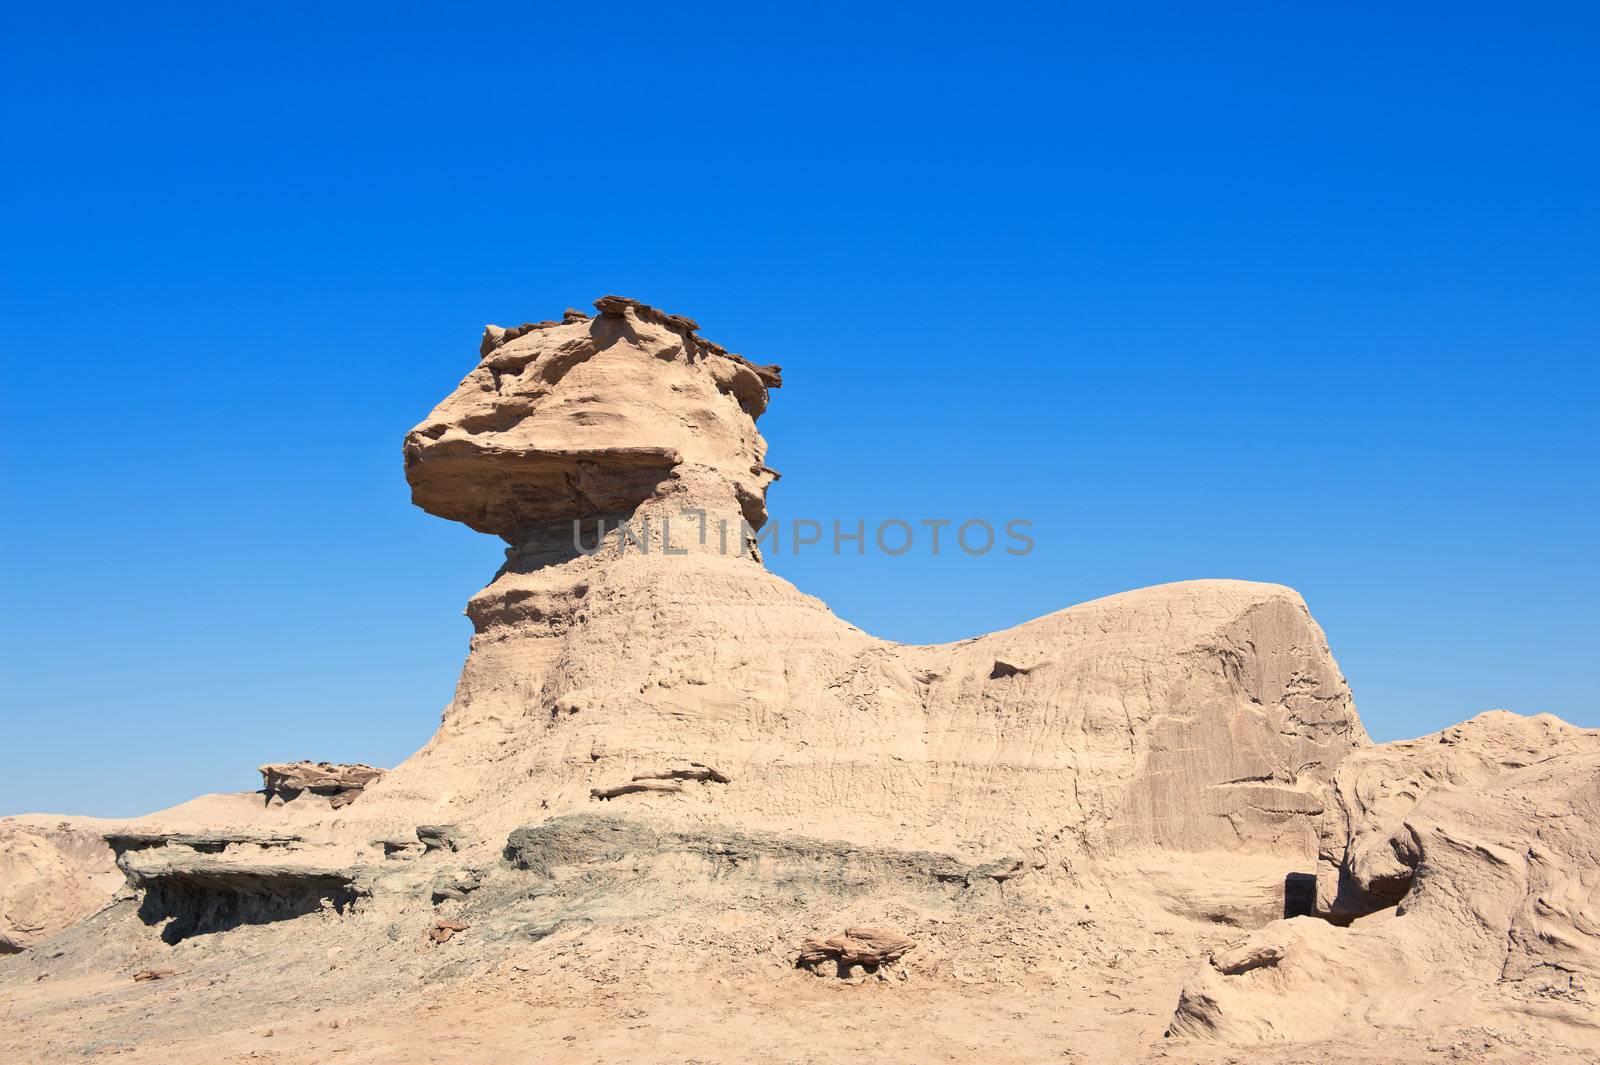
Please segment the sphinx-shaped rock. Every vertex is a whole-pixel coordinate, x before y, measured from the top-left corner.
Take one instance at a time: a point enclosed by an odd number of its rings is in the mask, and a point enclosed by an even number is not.
[[[1444,1026],[1472,1022],[1568,1037],[1593,1032],[1600,1016],[1600,732],[1575,728],[1547,715],[1526,718],[1496,710],[1421,739],[1372,747],[1349,756],[1336,774],[1319,887],[1319,909],[1349,927],[1308,916],[1277,922],[1215,957],[1186,986],[1171,1028],[1175,1034],[1233,1042],[1331,1039],[1379,1025]]]
[[[474,632],[455,693],[429,743],[334,814],[320,801],[262,804],[257,794],[211,795],[106,833],[137,896],[62,934],[60,964],[38,956],[0,962],[0,992],[23,991],[22,1024],[0,1027],[0,1054],[31,1061],[48,1041],[79,1057],[85,1024],[115,1032],[138,1015],[140,1048],[193,1041],[196,1015],[219,1032],[258,1024],[263,1001],[299,1025],[307,1006],[384,1002],[366,1030],[416,1036],[449,981],[525,1020],[522,1003],[594,1002],[597,986],[655,1010],[664,987],[696,1006],[720,991],[698,982],[711,973],[755,1002],[788,1003],[796,951],[818,972],[890,960],[910,979],[964,984],[907,1005],[905,1025],[965,1002],[1047,1003],[1079,1032],[1117,1022],[1129,1028],[1083,1052],[1112,1059],[1156,1033],[1143,1006],[1171,1004],[1166,973],[1227,926],[1266,929],[1216,954],[1186,992],[1173,1033],[1245,1040],[1334,1031],[1355,1016],[1460,1025],[1516,1001],[1529,1017],[1583,1017],[1594,935],[1592,735],[1544,721],[1468,723],[1459,739],[1371,748],[1325,638],[1299,595],[1284,586],[1232,580],[1192,581],[1124,592],[950,645],[904,646],[866,634],[768,570],[752,544],[773,478],[756,424],[780,378],[700,337],[697,322],[618,297],[600,298],[596,312],[484,331],[475,368],[405,440],[406,475],[419,506],[507,541],[506,562],[465,608]],[[111,960],[128,976],[161,959],[159,940],[178,945],[184,1011],[149,1011],[149,987],[73,992],[35,973],[84,973]],[[823,1026],[860,1014],[817,999],[805,1004]],[[1272,920],[1315,907],[1319,854],[1325,919]],[[447,948],[418,969],[416,932]],[[348,782],[272,765],[275,780]],[[261,1049],[253,1037],[200,1056],[241,1056]]]
[[[607,807],[668,819],[702,819],[886,845],[958,849],[983,839],[1039,868],[1140,847],[1278,854],[1305,870],[1314,865],[1322,786],[1348,751],[1366,742],[1347,687],[1303,601],[1286,587],[1235,581],[1194,581],[1089,602],[990,636],[939,647],[903,647],[866,635],[764,568],[743,537],[764,520],[769,471],[755,423],[779,381],[775,368],[755,365],[699,337],[697,322],[618,297],[601,298],[598,315],[486,333],[480,365],[405,439],[406,472],[419,506],[509,541],[506,566],[466,607],[477,632],[454,699],[434,740],[383,782],[393,793],[448,794],[485,838],[525,823],[528,803],[552,817]],[[573,521],[584,522],[584,544],[573,543]],[[601,539],[590,522],[608,520]]]

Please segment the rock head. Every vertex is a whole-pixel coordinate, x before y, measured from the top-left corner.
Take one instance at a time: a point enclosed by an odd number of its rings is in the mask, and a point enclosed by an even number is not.
[[[416,504],[426,510],[520,545],[550,532],[570,537],[573,519],[622,519],[655,497],[670,494],[675,504],[736,513],[754,529],[766,522],[765,491],[776,475],[762,465],[766,446],[754,426],[781,380],[777,366],[759,366],[699,336],[697,322],[620,296],[597,299],[592,319],[570,310],[561,321],[545,321],[514,328],[486,327],[477,368],[405,439],[405,470]]]

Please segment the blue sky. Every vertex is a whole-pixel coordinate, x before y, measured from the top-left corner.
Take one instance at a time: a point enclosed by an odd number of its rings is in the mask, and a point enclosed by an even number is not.
[[[1376,5],[888,6],[703,6],[9,5],[3,19],[3,379],[2,811],[138,814],[204,791],[250,789],[260,761],[306,757],[394,764],[426,740],[451,694],[470,631],[459,610],[498,565],[499,543],[409,507],[400,438],[474,363],[481,324],[545,318],[613,291],[698,318],[708,337],[787,372],[763,427],[783,480],[770,495],[776,518],[1031,518],[1039,547],[1028,557],[779,555],[772,566],[867,630],[914,643],[959,639],[1127,588],[1197,576],[1266,579],[1298,587],[1324,627],[1377,739],[1417,735],[1494,706],[1600,725],[1590,677],[1598,635],[1595,403],[1600,399],[1600,20],[1587,5],[1415,5],[1402,17]]]

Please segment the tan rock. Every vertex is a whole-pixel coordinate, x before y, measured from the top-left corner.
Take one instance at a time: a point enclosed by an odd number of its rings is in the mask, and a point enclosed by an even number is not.
[[[405,440],[406,475],[419,506],[507,541],[506,562],[466,607],[474,632],[456,691],[433,738],[397,768],[361,781],[360,802],[334,813],[321,801],[263,805],[258,793],[206,796],[107,832],[136,896],[57,936],[63,953],[0,964],[0,987],[27,1023],[0,1028],[0,1057],[81,1056],[82,1031],[123,1026],[152,992],[50,980],[154,963],[168,948],[217,978],[140,1020],[140,1048],[179,1063],[256,1053],[229,1033],[298,1029],[331,1001],[384,1060],[424,1060],[441,1045],[489,1061],[563,1056],[578,1012],[609,1033],[650,1025],[651,1041],[585,1045],[578,1057],[653,1060],[702,1056],[704,1008],[736,987],[742,1018],[718,1029],[718,1057],[956,1057],[978,1044],[998,1060],[1141,1060],[1193,958],[1209,957],[1184,993],[1173,1034],[1222,1040],[1337,1039],[1351,1060],[1425,1059],[1435,1030],[1468,1033],[1449,1048],[1476,1057],[1485,1016],[1550,1059],[1594,1033],[1593,733],[1498,715],[1410,745],[1370,746],[1320,628],[1292,589],[1238,580],[1193,581],[1125,592],[952,645],[903,646],[864,633],[763,567],[757,533],[774,479],[756,425],[782,377],[701,337],[696,321],[614,295],[595,301],[598,313],[485,330],[477,367]],[[858,1031],[860,996],[795,991],[796,948],[815,972],[905,961],[879,972],[928,985]],[[446,1019],[465,1011],[488,1044],[464,1048]],[[1334,1060],[1323,1042],[1266,1061]],[[295,780],[349,790],[341,766]],[[1215,1061],[1212,1051],[1173,1041],[1174,1061]],[[451,950],[424,963],[409,927]]]
[[[448,919],[439,919],[434,922],[427,935],[428,940],[437,945],[448,942],[456,933],[470,929],[471,925],[467,923]]]
[[[383,775],[385,770],[362,764],[336,764],[325,762],[300,761],[293,763],[277,763],[262,765],[259,770],[263,778],[263,789],[269,802],[276,798],[288,803],[307,791],[328,798],[330,807],[339,809],[355,801],[366,786]]]
[[[21,952],[100,908],[107,901],[108,892],[96,884],[90,871],[44,836],[24,831],[12,831],[0,837],[0,954]]]
[[[771,477],[755,425],[779,376],[700,338],[695,321],[619,297],[600,298],[599,313],[503,340],[406,440],[406,472],[419,506],[510,541],[504,569],[466,607],[477,633],[454,700],[435,739],[383,781],[385,793],[447,794],[492,837],[527,820],[501,797],[532,793],[552,818],[602,800],[668,818],[698,818],[870,842],[949,849],[981,837],[1044,866],[1133,848],[1224,849],[1289,856],[1307,870],[1315,860],[1322,785],[1347,752],[1366,743],[1346,685],[1303,601],[1286,587],[1231,581],[1189,582],[1112,596],[981,638],[941,647],[902,647],[866,635],[764,569],[742,538],[741,522],[760,527]],[[572,522],[581,522],[587,548],[599,519],[608,523],[601,549],[589,555],[573,545]],[[626,519],[638,544],[614,528]]]
[[[1170,1030],[1179,1035],[1231,1042],[1345,1039],[1374,1025],[1441,1027],[1479,1022],[1552,1037],[1593,1033],[1600,1011],[1600,760],[1600,732],[1577,729],[1547,715],[1527,718],[1495,710],[1423,739],[1372,747],[1350,756],[1336,773],[1320,903],[1348,928],[1308,917],[1276,922],[1216,957],[1185,988]]]
[[[894,929],[884,926],[854,926],[837,935],[809,938],[801,946],[796,964],[803,967],[811,967],[827,962],[836,962],[843,970],[853,965],[877,966],[897,960],[916,947],[915,942]]]
[[[0,954],[21,950],[103,907],[124,881],[102,834],[108,823],[95,818],[34,815],[0,818]]]
[[[571,544],[571,519],[624,518],[672,481],[683,490],[680,502],[737,503],[743,517],[756,528],[765,522],[764,491],[773,476],[761,466],[765,446],[753,425],[780,380],[775,367],[759,367],[696,336],[697,323],[618,296],[596,301],[602,313],[593,319],[569,313],[563,322],[534,323],[516,329],[486,328],[479,367],[405,440],[406,472],[416,503],[429,511],[524,545],[544,532],[557,544]]]

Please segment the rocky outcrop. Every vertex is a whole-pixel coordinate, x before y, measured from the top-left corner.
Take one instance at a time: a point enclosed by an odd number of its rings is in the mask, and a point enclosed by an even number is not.
[[[1195,581],[1140,590],[1069,608],[998,633],[939,647],[902,646],[871,637],[765,569],[749,538],[765,519],[765,493],[773,478],[756,424],[782,377],[701,337],[695,321],[619,297],[601,297],[596,313],[485,331],[476,368],[405,440],[405,473],[422,508],[507,540],[506,564],[466,608],[475,633],[455,696],[428,746],[393,770],[309,762],[262,766],[270,808],[231,836],[213,830],[243,812],[215,803],[193,813],[206,833],[122,833],[122,865],[139,889],[228,891],[241,898],[341,892],[354,863],[369,858],[398,875],[413,826],[434,878],[461,851],[469,862],[516,827],[608,811],[672,850],[723,861],[729,849],[761,865],[849,862],[852,872],[922,868],[904,881],[996,890],[1026,869],[1044,881],[1133,853],[1253,855],[1308,870],[1315,860],[1325,784],[1345,756],[1367,743],[1347,687],[1307,606],[1287,587],[1236,581]],[[1283,878],[1252,878],[1219,894],[1174,905],[1244,914],[1282,906]],[[279,801],[312,792],[347,810],[321,824],[315,803]],[[450,899],[454,881],[428,880],[415,893]],[[303,847],[267,839],[331,837]],[[575,543],[571,523],[596,523]],[[273,873],[249,884],[245,865]],[[1000,874],[975,872],[1004,857]]]
[[[296,836],[231,833],[170,834],[129,832],[106,835],[129,885],[141,892],[140,917],[148,925],[162,925],[162,938],[172,944],[195,935],[226,930],[244,924],[270,923],[332,908],[342,912],[368,891],[351,868],[330,864],[325,856]]]
[[[385,770],[362,764],[338,764],[323,762],[300,761],[292,763],[277,763],[262,765],[259,770],[263,778],[263,790],[269,803],[276,799],[285,802],[292,801],[305,791],[328,798],[330,807],[338,809],[353,803],[366,786],[384,775]]]
[[[1385,744],[1361,752],[1336,774],[1323,827],[1317,875],[1317,912],[1339,923],[1397,905],[1411,890],[1422,858],[1422,843],[1408,824],[1411,816],[1437,788],[1468,794],[1497,787],[1511,772],[1578,753],[1595,741],[1596,734],[1579,730],[1548,714],[1529,718],[1495,710],[1422,739]]]
[[[93,819],[32,817],[0,819],[0,954],[22,951],[106,905],[122,879]]]
[[[463,843],[463,834],[458,825],[418,825],[415,830],[417,839],[422,845],[424,853],[443,852],[454,852],[460,850]]]
[[[680,869],[700,863],[712,878],[738,870],[763,879],[807,884],[819,890],[853,893],[870,884],[892,883],[938,894],[958,893],[975,888],[982,890],[1022,876],[1028,869],[1022,860],[1011,855],[975,862],[947,853],[862,846],[838,839],[817,839],[790,833],[740,831],[712,824],[675,830],[661,828],[651,820],[578,813],[512,831],[502,855],[515,868],[551,878],[558,868],[601,869],[626,857],[646,864],[666,857],[665,867]]]
[[[44,837],[17,831],[0,838],[0,954],[20,952],[98,909],[106,901],[107,895],[96,887],[87,871]]]
[[[982,838],[1052,867],[1138,848],[1289,854],[1305,870],[1315,862],[1323,786],[1346,753],[1366,743],[1348,688],[1304,602],[1290,589],[1244,581],[1195,581],[1132,592],[1071,608],[1002,632],[944,647],[902,647],[868,636],[764,569],[746,537],[763,522],[770,472],[755,425],[780,377],[701,338],[695,321],[618,297],[601,298],[597,313],[486,335],[479,366],[405,439],[406,472],[419,506],[509,541],[505,567],[466,607],[477,632],[453,702],[434,741],[385,781],[398,791],[448,795],[491,836],[514,828],[504,796],[527,796],[552,818],[603,803],[670,819],[697,819],[905,847],[954,850]]]
[[[428,940],[435,945],[448,943],[455,934],[470,929],[470,924],[450,919],[439,919],[434,922],[427,935]]]
[[[944,783],[936,794],[942,813],[969,835],[1009,821],[1038,829],[1051,822],[1080,852],[1099,857],[1136,848],[1265,852],[1310,861],[1316,852],[1322,785],[1348,752],[1366,743],[1348,688],[1304,602],[1288,588],[1244,582],[1196,581],[1139,590],[1088,603],[965,644],[901,653],[912,674],[936,677],[920,692],[929,765]],[[1025,663],[1026,669],[997,670],[996,663]]]
[[[712,973],[723,987],[788,1002],[794,967],[963,986],[982,1002],[1075,1011],[1071,1031],[1102,1030],[1111,1016],[1152,1037],[1171,1004],[1170,972],[1215,946],[1170,1023],[1173,1036],[1223,1040],[1322,1039],[1375,1024],[1544,1028],[1593,1046],[1598,800],[1596,736],[1551,720],[1492,715],[1419,742],[1371,747],[1323,634],[1299,595],[1284,586],[1232,580],[1188,581],[1114,595],[955,644],[907,647],[865,634],[763,567],[758,535],[774,474],[756,427],[782,377],[701,337],[695,321],[619,297],[601,297],[596,312],[484,331],[476,366],[404,442],[406,478],[423,509],[506,540],[505,563],[465,608],[474,632],[456,691],[428,745],[391,771],[307,763],[263,767],[267,796],[210,795],[108,835],[137,897],[57,936],[65,951],[0,961],[4,991],[24,991],[24,1026],[55,1025],[32,1048],[76,1034],[86,1013],[113,1029],[136,1017],[185,1039],[194,1025],[97,985],[77,1001],[40,975],[171,972],[174,994],[220,1029],[256,1023],[255,999],[281,989],[289,1016],[313,1003],[330,1019],[382,999],[408,1030],[467,981],[473,1010],[526,990],[516,1021],[564,1000],[587,1007],[652,985],[686,994],[700,1018]],[[146,968],[164,956],[160,940],[181,946],[182,970]],[[1135,1050],[1123,1039],[1084,1051],[1112,1061]],[[840,1019],[811,1022],[831,994],[804,1005],[808,1036]],[[926,996],[958,1009],[966,994]]]
[[[1186,987],[1171,1027],[1174,1034],[1233,1042],[1330,1039],[1375,1025],[1450,1026],[1471,1019],[1516,1030],[1582,1036],[1600,1024],[1600,732],[1577,729],[1547,715],[1526,718],[1496,710],[1423,739],[1371,748],[1349,757],[1336,775],[1318,901],[1321,910],[1349,927],[1311,917],[1276,922],[1211,960]]]

